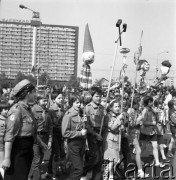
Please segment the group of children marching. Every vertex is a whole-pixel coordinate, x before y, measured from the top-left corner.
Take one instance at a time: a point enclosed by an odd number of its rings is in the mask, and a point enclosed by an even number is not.
[[[29,174],[29,179],[38,180],[41,178],[41,165],[45,151],[51,148],[51,154],[47,171],[46,176],[54,180],[58,179],[57,174],[58,166],[61,160],[68,158],[72,164],[70,179],[77,180],[85,180],[88,175],[94,180],[98,180],[103,178],[102,167],[103,160],[108,160],[108,179],[114,179],[115,177],[113,170],[114,163],[119,163],[122,156],[125,158],[124,165],[125,170],[128,166],[129,147],[133,145],[135,153],[135,160],[138,170],[137,176],[141,178],[149,176],[142,170],[141,149],[146,142],[151,142],[152,146],[152,152],[154,159],[154,165],[162,168],[171,160],[167,157],[173,157],[172,148],[175,141],[176,127],[176,106],[175,91],[170,92],[170,89],[166,89],[165,94],[159,90],[154,94],[151,92],[140,95],[136,94],[132,103],[130,94],[121,100],[121,95],[119,94],[106,101],[102,99],[103,91],[98,87],[92,87],[90,92],[85,92],[80,94],[70,93],[66,95],[61,92],[57,92],[48,94],[44,93],[38,93],[34,104],[30,104],[32,112],[37,124],[37,140],[34,144],[34,155],[30,173]],[[5,121],[8,115],[9,104],[2,102],[0,104],[0,167],[4,157],[4,144],[3,139],[5,131]],[[167,131],[171,131],[172,135],[168,148],[167,154],[165,154],[165,144],[163,136]]]

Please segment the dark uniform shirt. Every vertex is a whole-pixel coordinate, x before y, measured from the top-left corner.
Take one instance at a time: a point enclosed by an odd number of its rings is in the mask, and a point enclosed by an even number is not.
[[[84,122],[83,122],[81,117],[79,116],[79,112],[77,111],[72,107],[72,108],[68,110],[65,114],[63,118],[62,125],[62,136],[65,138],[71,139],[79,137],[83,137],[81,131],[83,128]]]
[[[143,124],[141,128],[141,132],[144,134],[148,135],[152,135],[156,133],[156,126],[157,118],[155,113],[152,108],[147,107],[146,106],[142,112],[142,120]]]
[[[37,124],[37,133],[44,133],[48,134],[49,138],[49,142],[53,141],[52,140],[52,121],[50,115],[49,117],[49,113],[47,109],[46,110],[42,108],[42,107],[37,104],[35,104],[32,108],[32,112]]]
[[[92,130],[90,129],[96,129],[98,130],[97,133],[100,133],[98,132],[101,126],[102,121],[104,114],[104,107],[101,105],[97,106],[99,105],[97,105],[93,102],[89,103],[86,107],[86,115],[88,120],[87,125],[88,123],[88,131],[90,134]]]
[[[51,117],[53,124],[53,128],[61,128],[62,118],[63,120],[64,113],[63,109],[59,108],[55,103],[53,104],[52,105],[49,110],[49,113]]]
[[[23,102],[24,101],[20,101],[13,106],[12,106],[8,113],[8,117],[6,123],[6,131],[4,139],[5,142],[13,142],[17,136],[34,136],[35,134],[36,128],[35,123],[30,112],[28,105]]]

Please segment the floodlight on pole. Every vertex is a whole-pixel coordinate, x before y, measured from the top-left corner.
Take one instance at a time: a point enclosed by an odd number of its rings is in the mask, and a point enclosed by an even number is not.
[[[37,12],[23,5],[19,5],[20,8],[22,9],[26,9],[30,10],[33,14],[31,22],[31,26],[33,26],[33,39],[32,54],[32,71],[35,71],[36,69],[35,70],[36,66],[36,57],[37,41],[37,28],[41,26],[42,23],[40,19],[40,15],[39,12]],[[41,69],[40,63],[39,60],[40,59],[39,56],[40,55],[38,55],[37,74],[37,88],[39,84],[39,69]],[[39,45],[40,47],[40,43],[39,41]]]

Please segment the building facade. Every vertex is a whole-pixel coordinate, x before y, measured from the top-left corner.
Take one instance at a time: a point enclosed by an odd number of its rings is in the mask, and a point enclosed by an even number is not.
[[[36,68],[42,67],[40,72],[47,72],[52,80],[65,82],[69,80],[72,75],[77,76],[77,67],[78,45],[78,33],[79,29],[78,27],[68,26],[41,24],[41,26],[37,28],[37,34],[36,43],[37,41],[36,50]],[[0,21],[0,72],[5,74],[10,79],[15,79],[17,74],[19,71],[27,75],[31,73],[32,62],[33,27],[29,21],[9,20],[4,19]]]

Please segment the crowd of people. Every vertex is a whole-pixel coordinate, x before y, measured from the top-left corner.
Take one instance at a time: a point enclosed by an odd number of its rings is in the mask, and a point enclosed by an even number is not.
[[[2,96],[0,104],[0,167],[1,177],[5,180],[41,180],[41,166],[45,152],[51,149],[51,152],[46,174],[46,177],[55,180],[60,179],[57,175],[58,168],[62,162],[66,159],[71,162],[71,166],[69,179],[78,180],[86,180],[89,173],[89,179],[93,180],[110,179],[118,179],[117,174],[113,172],[114,164],[118,164],[123,156],[124,160],[123,169],[127,171],[131,153],[135,153],[135,162],[137,166],[137,172],[136,177],[142,178],[150,176],[143,170],[141,155],[141,149],[147,142],[151,142],[154,166],[162,168],[168,163],[173,155],[173,146],[175,141],[176,127],[176,91],[174,87],[170,88],[161,85],[148,87],[144,92],[133,91],[128,85],[125,86],[123,94],[120,86],[110,92],[108,99],[106,97],[106,91],[103,91],[100,87],[92,86],[89,91],[42,91],[37,91],[30,81],[26,79],[18,83],[9,94],[11,95]],[[165,150],[165,144],[163,136],[167,132],[171,132],[172,136],[169,142],[167,154]],[[108,160],[108,169],[104,172],[103,164],[104,160]]]

